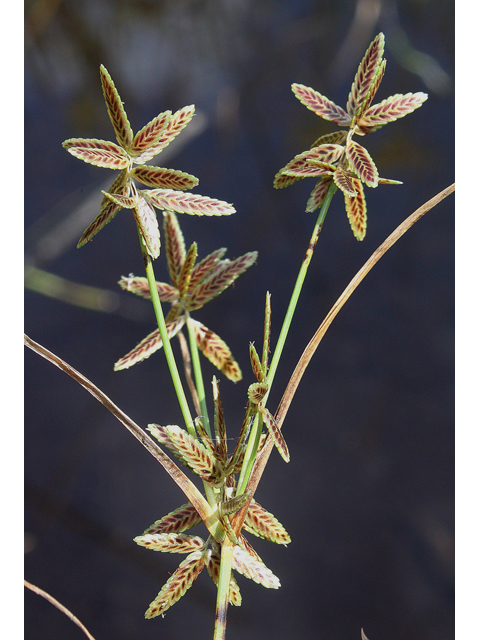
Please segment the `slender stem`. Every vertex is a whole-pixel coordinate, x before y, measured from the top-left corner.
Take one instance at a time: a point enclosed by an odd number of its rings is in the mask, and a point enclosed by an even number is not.
[[[298,275],[277,343],[267,376],[267,381],[271,387],[279,362],[299,297],[312,256],[330,204],[337,187],[332,180],[321,208],[304,258]]]
[[[191,359],[194,372],[196,388],[201,409],[203,424],[211,439],[211,433],[206,402],[205,388],[204,388],[202,371],[197,342],[192,324],[189,322],[189,318],[187,314],[187,324],[189,339]]]
[[[221,558],[219,574],[219,581],[217,587],[217,600],[216,607],[215,626],[213,640],[225,640],[226,629],[228,602],[233,556],[234,547],[229,539],[225,537],[221,551]]]
[[[330,204],[337,187],[332,180],[321,208],[313,230],[307,250],[300,269],[296,281],[273,356],[267,376],[267,381],[269,388],[263,401],[266,403],[273,381],[286,340],[300,294],[312,256]],[[257,413],[249,440],[237,487],[237,495],[241,495],[245,490],[257,452],[263,420],[261,415]]]
[[[140,238],[145,264],[147,279],[149,286],[155,314],[167,361],[176,393],[188,432],[193,438],[197,437],[193,421],[176,364],[172,348],[169,339],[167,331],[163,312],[159,298],[154,274],[152,261],[145,249],[141,238]],[[213,489],[204,482],[203,484],[208,502],[212,508],[216,503],[215,497]]]
[[[149,255],[139,234],[144,259],[145,269],[155,315],[163,346],[167,362],[187,430],[192,437],[196,437],[193,420],[191,414],[178,370],[173,352],[168,335],[165,320],[158,293],[151,256]]]

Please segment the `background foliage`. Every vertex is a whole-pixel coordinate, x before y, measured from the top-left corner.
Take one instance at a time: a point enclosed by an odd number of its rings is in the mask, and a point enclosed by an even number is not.
[[[115,79],[135,130],[161,111],[195,103],[197,111],[188,143],[173,150],[165,165],[197,175],[200,193],[235,203],[236,215],[220,220],[180,219],[187,243],[197,240],[202,256],[224,245],[232,258],[257,249],[260,259],[222,297],[198,313],[198,319],[226,339],[245,374],[249,369],[248,341],[261,341],[265,289],[271,290],[274,340],[313,222],[303,209],[312,185],[304,181],[278,192],[271,187],[276,170],[331,128],[301,106],[290,91],[291,82],[303,83],[343,104],[364,49],[380,29],[385,33],[388,70],[377,98],[407,91],[425,91],[430,98],[421,110],[367,140],[381,174],[404,181],[404,186],[368,190],[368,234],[362,243],[353,241],[340,196],[335,196],[310,270],[270,402],[273,409],[304,346],[351,277],[392,229],[419,205],[453,181],[453,4],[450,0],[329,2],[249,0],[168,2],[39,0],[26,3],[26,274],[32,265],[73,282],[102,288],[99,312],[26,291],[26,332],[84,373],[140,424],[178,422],[178,409],[161,353],[127,371],[113,373],[113,363],[155,327],[150,305],[118,288],[119,276],[143,272],[132,217],[125,211],[90,244],[78,251],[75,243],[98,210],[103,185],[95,168],[71,160],[60,143],[73,135],[110,139],[111,131],[99,85],[99,65],[103,62]],[[291,455],[290,465],[273,455],[257,498],[280,519],[293,538],[287,550],[258,542],[258,551],[283,584],[275,593],[239,578],[244,606],[229,611],[228,638],[358,638],[361,625],[369,638],[444,640],[453,636],[453,204],[448,200],[403,238],[361,286],[331,327],[299,390],[284,427]],[[108,413],[75,384],[32,353],[26,353],[26,578],[50,592],[72,610],[98,639],[181,637],[190,632],[209,638],[215,592],[206,576],[163,620],[144,621],[145,604],[177,564],[174,557],[146,554],[132,542],[137,533],[179,503],[180,493],[159,466]],[[41,639],[82,633],[50,605],[27,593],[25,636]],[[246,388],[253,378],[236,384],[221,380],[222,398],[230,434],[241,425]],[[165,262],[157,267],[159,279],[166,280]],[[77,290],[69,285],[61,296],[74,297]],[[215,372],[204,363],[206,381]]]

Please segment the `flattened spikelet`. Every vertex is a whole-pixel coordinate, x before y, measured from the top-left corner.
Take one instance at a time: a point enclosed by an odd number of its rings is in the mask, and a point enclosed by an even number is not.
[[[168,436],[175,449],[172,449],[175,455],[195,473],[201,477],[206,482],[211,482],[216,480],[221,477],[222,471],[213,455],[195,438],[194,438],[183,429],[175,425],[171,425],[163,428],[164,433]]]
[[[335,103],[311,88],[301,84],[293,83],[292,90],[297,98],[310,110],[322,118],[333,122],[341,126],[348,126],[350,123],[350,118],[343,108],[335,104]]]
[[[159,257],[160,251],[160,236],[157,218],[154,209],[143,195],[139,195],[137,204],[133,211],[136,222],[141,234],[141,236],[147,250],[151,257],[155,259]]]
[[[337,167],[337,168],[333,175],[333,178],[336,185],[344,194],[352,197],[356,196],[356,189],[353,180],[341,167]]]
[[[139,156],[144,152],[151,148],[158,140],[170,121],[171,115],[171,111],[168,111],[161,113],[141,129],[135,136],[130,148],[130,154],[135,157]]]
[[[178,278],[183,264],[185,260],[186,252],[184,237],[175,214],[171,212],[164,212],[164,229],[166,241],[166,249],[169,272],[172,283],[176,288]]]
[[[130,161],[125,151],[115,143],[107,141],[94,139],[69,139],[63,143],[64,148],[72,155],[88,163],[104,168],[115,169],[124,169],[129,166]]]
[[[382,60],[385,42],[383,33],[379,33],[372,42],[366,52],[358,68],[350,93],[346,109],[350,117],[354,115],[356,111],[362,104],[365,99],[374,80],[379,66]]]
[[[357,191],[357,195],[354,197],[345,196],[345,204],[348,218],[355,237],[359,240],[363,240],[365,236],[367,223],[367,208],[362,183],[358,180],[354,181]]]
[[[244,528],[255,535],[273,542],[286,545],[291,542],[290,536],[276,518],[272,514],[268,512],[257,502],[252,499],[248,508],[244,523]]]
[[[191,503],[186,503],[154,523],[143,532],[143,535],[153,535],[163,533],[181,533],[201,523],[201,517]]]
[[[152,618],[163,614],[174,604],[180,599],[191,586],[202,570],[205,563],[205,556],[201,551],[196,551],[189,555],[179,566],[165,584],[155,599],[150,605],[145,614],[145,618]]]
[[[135,159],[135,162],[139,164],[144,164],[162,151],[183,129],[190,121],[193,116],[195,108],[194,105],[190,105],[179,110],[172,115],[167,126],[156,143]]]
[[[230,350],[224,341],[212,331],[199,322],[189,318],[189,321],[193,326],[198,347],[202,352],[210,361],[215,366],[231,380],[235,382],[241,380],[242,374],[239,366],[233,358]]]
[[[162,210],[201,216],[212,216],[229,215],[235,213],[234,207],[226,202],[195,194],[186,193],[168,189],[151,189],[148,195],[153,205]]]
[[[191,175],[177,170],[163,168],[150,166],[139,166],[134,169],[132,173],[133,177],[138,181],[150,187],[159,188],[165,188],[179,190],[183,191],[195,187],[198,183],[198,179]]]
[[[306,209],[307,212],[313,212],[322,205],[327,193],[331,183],[332,177],[326,177],[317,182],[308,199]]]
[[[263,562],[255,558],[237,545],[234,547],[232,568],[238,572],[257,583],[262,585],[267,588],[278,588],[281,586],[278,578],[265,566]]]
[[[118,283],[122,289],[126,290],[144,298],[150,300],[151,296],[147,278],[143,277],[127,276],[129,277],[122,276]],[[156,286],[161,302],[173,302],[177,300],[179,295],[178,290],[168,283],[156,282]]]
[[[163,346],[159,330],[157,329],[151,333],[145,338],[131,351],[115,363],[114,370],[116,371],[128,368],[137,363],[151,356],[152,354]],[[167,325],[167,332],[170,339],[176,335],[183,325],[185,321],[184,317],[180,317]]]
[[[366,111],[361,119],[360,125],[373,126],[383,125],[403,117],[421,106],[427,100],[428,95],[419,91],[418,93],[396,94],[371,107]]]
[[[368,186],[374,188],[378,186],[378,171],[375,164],[366,149],[354,141],[352,139],[346,149],[346,154],[356,175]]]
[[[253,265],[257,258],[258,254],[255,250],[246,254],[232,261],[226,260],[217,263],[203,280],[200,284],[196,285],[191,297],[188,307],[191,310],[199,309],[208,302],[218,295],[234,282],[246,269]],[[192,280],[196,281],[196,271],[192,275]]]
[[[101,82],[105,101],[110,119],[114,128],[117,140],[123,148],[128,149],[133,139],[133,133],[126,115],[122,102],[111,77],[105,67],[101,64],[100,69]]]
[[[158,533],[154,534],[144,534],[133,539],[137,544],[151,550],[172,553],[188,553],[202,549],[205,545],[204,540],[198,536],[193,536],[180,533]]]

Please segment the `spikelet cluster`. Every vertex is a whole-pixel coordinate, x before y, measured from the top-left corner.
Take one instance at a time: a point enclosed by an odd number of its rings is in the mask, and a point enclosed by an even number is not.
[[[229,215],[236,212],[232,205],[219,200],[184,192],[198,185],[198,178],[181,171],[145,164],[161,152],[187,125],[193,117],[195,109],[193,105],[187,106],[173,113],[169,111],[162,112],[134,135],[118,92],[106,68],[102,64],[99,71],[107,110],[115,132],[117,143],[95,139],[71,138],[63,143],[64,148],[74,156],[88,163],[104,168],[120,170],[120,174],[116,177],[107,191],[102,191],[104,197],[100,207],[100,212],[82,235],[77,246],[81,247],[90,240],[124,208],[131,209],[147,253],[154,259],[160,255],[160,234],[154,206],[160,210],[201,216],[212,216]],[[134,181],[151,188],[138,190]]]
[[[301,103],[317,115],[342,127],[348,127],[347,131],[338,131],[324,135],[315,141],[309,150],[299,154],[277,173],[274,180],[274,187],[278,189],[286,187],[306,177],[314,177],[318,180],[307,202],[306,211],[312,212],[321,206],[332,183],[343,192],[346,211],[354,236],[360,241],[366,236],[367,210],[363,185],[374,188],[381,184],[402,184],[398,181],[380,178],[375,164],[367,150],[353,139],[353,135],[365,136],[419,108],[428,96],[422,92],[393,95],[377,104],[371,105],[385,72],[386,62],[383,58],[384,48],[384,36],[381,32],[372,42],[358,68],[345,110],[310,87],[294,82],[292,90]]]

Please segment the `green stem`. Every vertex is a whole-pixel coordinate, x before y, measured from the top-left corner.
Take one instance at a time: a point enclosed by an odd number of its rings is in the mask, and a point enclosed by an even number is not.
[[[211,439],[211,433],[206,402],[206,398],[200,359],[199,354],[198,347],[194,331],[187,314],[187,325],[189,337],[190,352],[195,379],[195,384],[201,409],[203,420],[203,425]]]
[[[146,249],[139,231],[139,236],[152,302],[164,350],[174,386],[188,433],[195,438],[197,437],[194,425],[186,397],[176,364],[173,352],[168,335],[164,316],[157,290],[152,260]],[[213,489],[204,482],[205,493],[210,506],[214,507],[216,503],[215,495]]]
[[[278,365],[288,333],[294,313],[312,256],[329,207],[334,194],[337,188],[332,179],[332,181],[321,208],[304,258],[300,269],[280,333],[267,376],[270,391]]]
[[[221,554],[221,558],[219,574],[219,581],[217,587],[217,600],[216,607],[215,626],[213,640],[225,640],[228,602],[234,546],[233,547],[227,539],[222,545]]]
[[[337,187],[332,180],[319,213],[309,244],[298,275],[281,330],[266,379],[269,387],[263,402],[265,406],[273,381],[286,340],[300,294],[312,256],[330,204]],[[258,413],[253,425],[239,478],[236,494],[240,495],[245,491],[258,448],[263,419]]]
[[[144,260],[147,279],[149,286],[152,302],[167,362],[187,430],[192,437],[196,437],[196,433],[188,404],[183,388],[168,335],[165,320],[158,293],[151,257],[147,252],[144,246],[142,239],[140,238]]]

